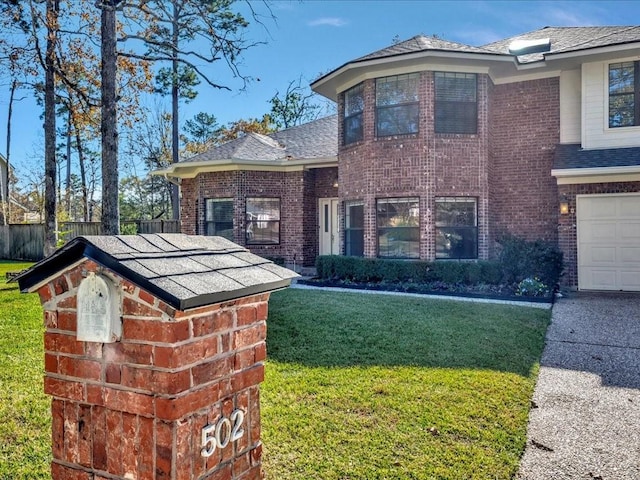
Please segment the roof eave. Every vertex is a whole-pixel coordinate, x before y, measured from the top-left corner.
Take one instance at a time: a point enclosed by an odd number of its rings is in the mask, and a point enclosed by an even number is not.
[[[333,91],[330,86],[335,79],[341,75],[351,70],[394,63],[401,59],[407,61],[432,58],[449,58],[458,60],[463,59],[474,60],[478,61],[487,60],[503,62],[515,62],[513,55],[496,52],[496,53],[453,52],[446,50],[433,50],[409,53],[401,53],[373,59],[354,60],[344,64],[343,65],[312,82],[310,86],[313,91],[334,101],[337,101],[337,92]]]
[[[555,177],[558,185],[570,184],[593,183],[600,183],[626,181],[640,181],[640,165],[635,165],[631,166],[619,166],[597,167],[580,168],[552,169],[550,174]]]
[[[252,160],[238,160],[234,159],[202,161],[198,162],[182,162],[174,164],[167,168],[150,172],[153,175],[170,177],[175,178],[195,178],[198,174],[211,172],[222,171],[250,170],[257,171],[270,171],[274,170],[283,171],[297,171],[306,169],[310,169],[330,167],[336,167],[338,163],[337,156],[311,158],[309,159],[300,159],[268,161]]]
[[[635,41],[633,42],[627,42],[619,44],[604,46],[592,47],[565,52],[556,52],[558,53],[550,52],[545,55],[545,60],[552,61],[577,58],[587,56],[593,57],[597,55],[618,54],[630,50],[636,50],[640,49],[640,41]]]

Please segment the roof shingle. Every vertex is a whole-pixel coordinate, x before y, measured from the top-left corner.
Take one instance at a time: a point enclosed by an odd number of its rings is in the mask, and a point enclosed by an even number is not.
[[[95,236],[77,237],[63,247],[15,278],[23,292],[32,291],[84,257],[88,258],[128,280],[177,309],[183,310],[262,293],[286,287],[297,274],[270,261],[249,253],[248,250],[221,237],[189,236],[181,234],[144,234],[132,236]]]

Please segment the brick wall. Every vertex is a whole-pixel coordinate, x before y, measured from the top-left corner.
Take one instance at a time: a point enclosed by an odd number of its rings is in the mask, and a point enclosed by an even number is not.
[[[261,453],[258,384],[264,379],[264,366],[268,293],[187,311],[178,311],[125,280],[115,278],[123,296],[122,307],[123,329],[121,341],[106,344],[76,341],[76,293],[85,271],[98,271],[96,263],[87,261],[40,288],[38,292],[43,303],[45,326],[45,392],[52,396],[52,472],[54,480],[159,479],[261,479]],[[235,408],[245,412],[242,437],[207,458],[201,456],[201,431],[204,426],[230,414]]]
[[[541,239],[557,242],[558,209],[556,180],[551,175],[555,147],[559,142],[559,82],[558,77],[493,86],[490,100],[491,120],[490,176],[489,183],[491,203],[490,208],[491,229],[494,241],[500,234],[510,233],[530,240]]]
[[[578,240],[577,238],[576,195],[627,193],[631,193],[640,192],[640,182],[619,182],[617,183],[598,183],[571,185],[562,185],[558,186],[559,192],[558,202],[565,200],[569,202],[569,214],[563,215],[559,215],[558,224],[558,243],[560,248],[563,252],[565,269],[562,280],[563,285],[571,287],[577,287],[578,283],[578,277],[577,268],[578,260],[577,255]]]
[[[261,256],[283,258],[286,263],[306,266],[314,264],[318,251],[318,218],[317,208],[318,198],[338,196],[333,184],[337,176],[337,168],[324,168],[303,171],[283,172],[238,171],[199,174],[195,179],[183,179],[181,188],[182,192],[181,212],[182,232],[186,234],[202,234],[205,230],[205,213],[204,200],[210,198],[231,198],[234,202],[234,241]],[[280,245],[246,245],[245,233],[246,225],[245,210],[247,197],[268,197],[279,198],[281,202]]]
[[[377,255],[376,214],[376,199],[396,197],[420,197],[420,257],[424,259],[435,259],[435,239],[434,220],[435,198],[441,196],[469,196],[478,198],[479,230],[479,258],[485,258],[488,253],[487,243],[488,181],[488,76],[478,74],[478,133],[471,135],[435,134],[434,129],[434,81],[433,72],[421,72],[419,85],[420,113],[418,134],[376,138],[375,123],[375,80],[366,80],[364,86],[365,108],[363,113],[364,137],[362,141],[342,146],[342,125],[339,121],[340,149],[339,154],[340,200],[362,200],[365,204],[365,256],[373,257]],[[341,98],[338,107],[339,118],[343,118],[344,106]]]

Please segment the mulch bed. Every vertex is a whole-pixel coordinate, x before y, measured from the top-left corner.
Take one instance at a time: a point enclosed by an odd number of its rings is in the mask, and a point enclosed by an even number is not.
[[[449,297],[459,297],[498,300],[540,303],[553,303],[555,298],[554,291],[548,295],[535,297],[515,295],[514,289],[507,286],[495,285],[470,286],[462,285],[456,285],[452,286],[440,284],[435,288],[431,285],[392,283],[359,283],[336,280],[306,279],[299,279],[297,283],[304,285],[320,287],[331,287],[360,290],[366,290],[411,293]]]

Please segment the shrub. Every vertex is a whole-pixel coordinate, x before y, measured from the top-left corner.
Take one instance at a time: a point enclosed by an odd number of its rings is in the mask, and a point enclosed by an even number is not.
[[[518,283],[529,277],[537,277],[543,283],[550,286],[554,286],[558,284],[563,268],[563,254],[557,247],[541,240],[529,241],[513,236],[506,236],[499,241],[501,248],[499,259],[505,281],[509,283]]]
[[[440,261],[436,262],[382,259],[375,259],[359,257],[335,256],[318,256],[316,263],[317,277],[326,280],[339,280],[363,283],[375,282],[404,283],[431,283],[438,282],[454,285],[460,284],[471,285],[483,283],[496,285],[501,282],[502,276],[499,263],[492,261],[468,262]]]
[[[549,288],[536,277],[529,277],[524,279],[519,283],[515,293],[519,296],[530,296],[534,297],[545,296],[549,294]]]

